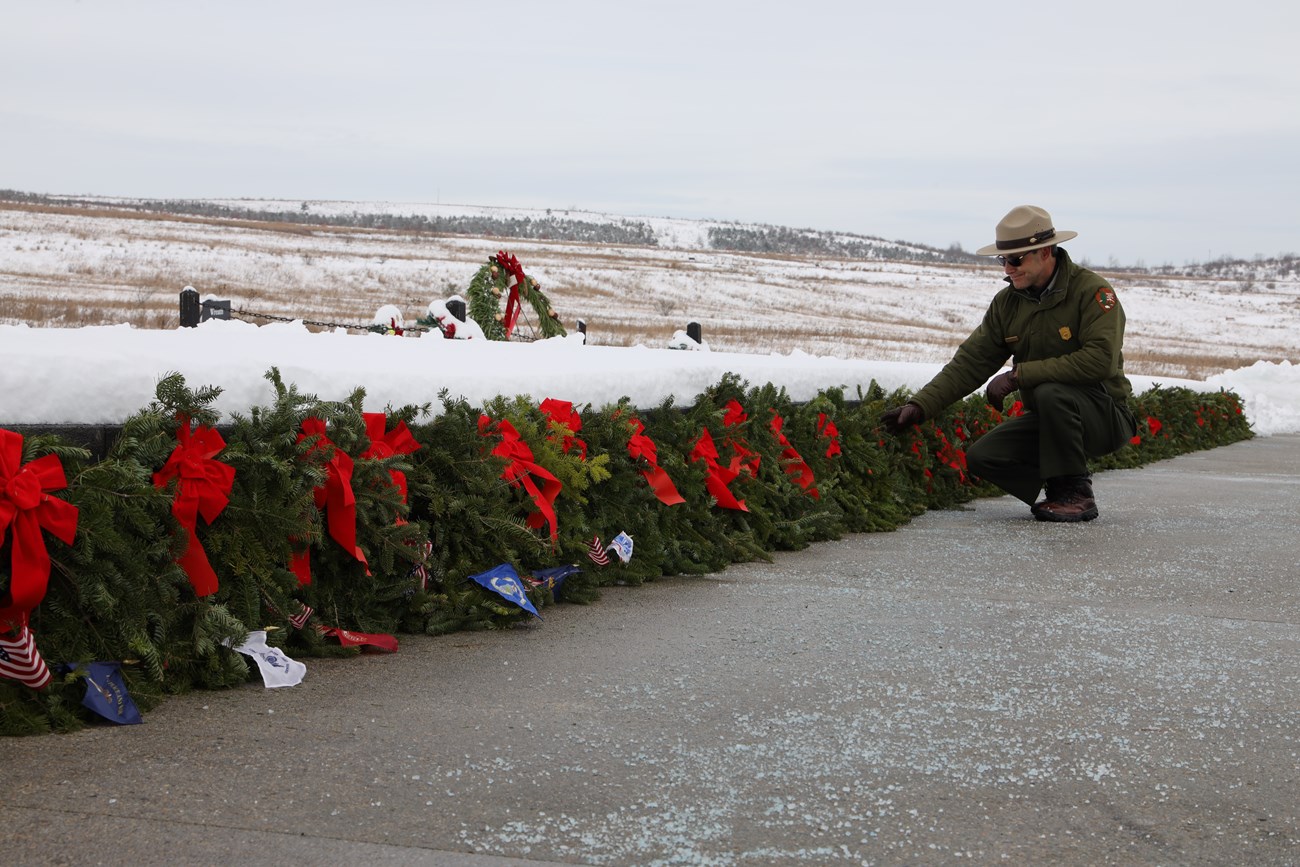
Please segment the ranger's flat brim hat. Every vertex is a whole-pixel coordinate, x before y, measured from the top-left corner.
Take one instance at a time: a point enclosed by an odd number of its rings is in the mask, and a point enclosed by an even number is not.
[[[997,225],[995,243],[981,248],[975,254],[982,256],[1011,255],[1057,244],[1077,237],[1077,231],[1059,231],[1054,228],[1050,214],[1045,210],[1036,206],[1022,205],[1011,210]]]

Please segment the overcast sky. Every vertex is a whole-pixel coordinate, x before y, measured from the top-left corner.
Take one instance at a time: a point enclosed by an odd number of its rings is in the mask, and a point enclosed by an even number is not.
[[[1057,227],[1081,233],[1068,247],[1093,263],[1179,264],[1212,258],[1300,253],[1300,5],[1279,0],[1036,3],[783,0],[640,2],[230,0],[208,4],[114,0],[0,0],[0,187],[32,192],[178,198],[253,197],[577,208],[627,215],[724,219],[853,232],[971,250],[993,241],[996,222],[1015,204],[1038,204],[1053,213]]]

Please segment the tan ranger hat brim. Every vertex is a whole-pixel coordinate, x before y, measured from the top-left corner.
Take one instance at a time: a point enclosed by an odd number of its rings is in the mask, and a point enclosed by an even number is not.
[[[1073,231],[1059,231],[1054,228],[1050,214],[1045,210],[1036,206],[1022,205],[1011,210],[997,226],[995,243],[981,248],[975,254],[982,256],[1011,255],[1061,243],[1076,237],[1078,233]]]

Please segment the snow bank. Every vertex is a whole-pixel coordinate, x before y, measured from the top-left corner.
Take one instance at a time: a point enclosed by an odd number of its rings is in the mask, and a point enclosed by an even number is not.
[[[1243,399],[1244,411],[1256,433],[1262,435],[1300,432],[1300,367],[1284,361],[1278,363],[1259,361],[1249,367],[1225,371],[1206,380],[1204,386],[1214,390],[1224,389],[1232,391]]]
[[[684,406],[730,371],[754,385],[770,382],[785,387],[794,400],[807,400],[826,387],[844,386],[849,394],[875,380],[885,389],[918,388],[932,377],[940,365],[836,358],[801,353],[761,355],[582,345],[578,338],[560,338],[531,344],[449,340],[433,335],[406,337],[310,332],[299,322],[259,326],[236,320],[211,320],[194,329],[143,330],[124,325],[63,329],[0,326],[0,424],[113,424],[151,402],[157,381],[170,372],[182,372],[190,386],[219,385],[225,390],[215,406],[224,416],[270,402],[273,393],[263,374],[273,366],[302,391],[329,400],[345,399],[358,385],[366,388],[365,410],[430,402],[438,409],[442,389],[478,404],[498,395],[528,394],[540,401],[547,397],[600,406],[627,396],[639,407],[656,406],[669,397]],[[1205,382],[1133,376],[1135,390],[1144,391],[1156,383],[1212,391],[1228,388],[1241,396],[1256,434],[1300,433],[1300,367],[1260,362],[1244,369],[1227,371]]]

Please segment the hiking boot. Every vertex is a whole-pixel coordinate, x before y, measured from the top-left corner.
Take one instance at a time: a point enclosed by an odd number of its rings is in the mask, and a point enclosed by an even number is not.
[[[1044,506],[1049,503],[1064,499],[1074,487],[1074,481],[1069,477],[1056,477],[1045,480],[1044,498],[1031,506],[1031,512],[1036,518]]]
[[[1099,516],[1089,476],[1056,478],[1047,481],[1047,494],[1044,501],[1033,506],[1031,510],[1038,520],[1056,522],[1080,522],[1093,520]]]

